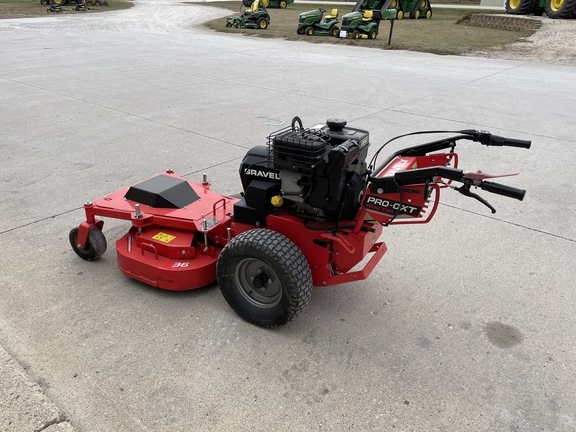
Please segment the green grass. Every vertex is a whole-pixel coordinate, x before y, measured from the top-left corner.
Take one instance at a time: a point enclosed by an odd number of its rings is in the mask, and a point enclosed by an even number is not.
[[[0,19],[13,18],[23,18],[30,17],[45,16],[48,14],[47,9],[50,5],[44,5],[40,4],[40,0],[0,0]],[[90,10],[73,12],[75,4],[63,6],[64,13],[71,13],[80,14],[125,9],[132,7],[134,4],[124,0],[108,0],[109,5],[90,8]]]
[[[433,16],[430,20],[422,19],[417,20],[405,19],[395,21],[393,31],[391,44],[387,45],[390,28],[390,21],[381,21],[378,38],[374,40],[362,39],[358,40],[342,39],[326,36],[313,36],[297,35],[296,30],[300,13],[321,7],[327,10],[338,6],[340,19],[344,14],[352,11],[353,3],[346,2],[339,6],[306,4],[290,4],[287,9],[267,9],[271,17],[270,25],[267,30],[225,28],[225,18],[211,21],[205,24],[209,28],[219,32],[269,38],[282,38],[288,40],[360,46],[381,49],[397,49],[444,54],[461,54],[478,49],[498,48],[528,36],[531,32],[521,32],[470,26],[467,21],[457,24],[458,20],[466,13],[467,9],[455,9],[433,8]],[[239,0],[219,3],[196,3],[213,7],[221,7],[231,10],[230,15],[237,15],[241,12]],[[494,11],[474,11],[478,13],[499,13]]]

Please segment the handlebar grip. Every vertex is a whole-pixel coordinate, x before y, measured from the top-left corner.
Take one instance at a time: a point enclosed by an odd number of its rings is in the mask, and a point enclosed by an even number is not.
[[[479,186],[482,190],[511,198],[517,199],[522,201],[525,196],[526,190],[516,188],[492,182],[482,181]]]
[[[506,146],[520,148],[524,148],[529,149],[531,145],[531,140],[521,140],[503,137],[495,135],[491,135],[489,141],[487,145],[498,146]]]

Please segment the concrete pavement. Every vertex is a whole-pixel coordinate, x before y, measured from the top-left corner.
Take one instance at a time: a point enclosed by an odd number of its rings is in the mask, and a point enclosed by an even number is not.
[[[74,431],[73,427],[66,420],[65,413],[54,404],[43,391],[41,387],[30,378],[22,366],[0,346],[0,427],[4,431],[8,430],[19,431],[40,431],[59,432]]]
[[[195,26],[207,18],[226,15],[220,10],[177,3],[139,1],[132,10],[95,16],[0,21],[0,147],[3,161],[0,167],[0,338],[1,430],[159,431],[326,430],[483,431],[518,430],[573,431],[576,427],[574,392],[576,376],[574,265],[576,228],[571,188],[575,175],[572,151],[576,134],[574,67],[373,50],[355,46],[327,46],[215,34]],[[267,119],[289,120],[296,114],[309,126],[331,117],[345,117],[352,126],[369,129],[374,152],[387,138],[413,130],[483,128],[502,135],[534,141],[531,151],[463,146],[460,166],[494,172],[522,172],[505,183],[529,190],[524,203],[483,194],[499,211],[493,216],[478,203],[447,190],[435,221],[425,226],[387,228],[384,235],[390,250],[368,281],[315,290],[309,307],[294,323],[272,332],[243,323],[226,304],[215,285],[189,293],[162,292],[125,278],[117,269],[113,243],[127,228],[120,221],[105,221],[109,250],[97,263],[79,261],[68,245],[68,231],[82,221],[81,204],[169,168],[194,180],[207,171],[217,192],[239,192],[238,165],[245,152],[277,128]]]

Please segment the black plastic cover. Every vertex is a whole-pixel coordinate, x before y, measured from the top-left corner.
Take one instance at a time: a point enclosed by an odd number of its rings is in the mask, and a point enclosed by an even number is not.
[[[182,208],[196,201],[200,198],[187,181],[172,177],[164,174],[159,175],[132,186],[131,186],[125,195],[125,199],[157,208]]]

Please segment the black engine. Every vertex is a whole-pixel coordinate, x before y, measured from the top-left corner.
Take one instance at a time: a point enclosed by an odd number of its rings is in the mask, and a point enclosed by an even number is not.
[[[335,221],[352,218],[357,212],[365,189],[366,160],[369,144],[369,132],[345,126],[347,121],[336,119],[328,119],[325,125],[319,125],[309,129],[304,129],[299,118],[295,116],[291,126],[273,133],[268,138],[268,145],[254,147],[246,155],[240,167],[240,175],[244,192],[242,200],[235,205],[234,212],[235,221],[259,226],[264,224],[266,216],[278,208],[293,214],[319,221]]]

